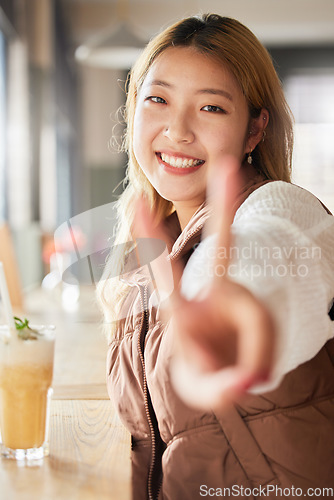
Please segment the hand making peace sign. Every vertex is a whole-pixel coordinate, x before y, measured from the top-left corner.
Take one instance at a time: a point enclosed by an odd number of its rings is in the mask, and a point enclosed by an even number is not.
[[[175,388],[179,394],[188,404],[202,408],[219,408],[236,399],[254,384],[268,379],[272,366],[275,340],[275,329],[273,320],[265,305],[246,288],[230,279],[227,273],[214,273],[211,283],[203,298],[188,300],[180,293],[180,286],[183,270],[179,261],[172,263],[175,287],[166,310],[166,320],[170,321],[169,326],[175,339],[175,355],[171,367],[171,375]],[[239,165],[234,158],[226,157],[211,173],[208,183],[208,202],[212,207],[212,215],[205,227],[204,235],[217,233],[217,238],[214,269],[228,269],[231,240],[230,228],[233,221],[235,205],[240,189]],[[138,201],[134,228],[137,236],[167,240],[167,235],[161,226],[155,228],[152,216],[143,201]],[[157,281],[157,288],[166,289],[166,269],[161,269]]]

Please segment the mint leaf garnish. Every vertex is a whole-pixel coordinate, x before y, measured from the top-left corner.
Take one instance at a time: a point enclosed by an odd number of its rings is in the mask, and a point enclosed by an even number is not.
[[[17,330],[17,334],[21,339],[26,340],[37,340],[37,336],[39,332],[30,327],[28,319],[26,318],[23,320],[18,317],[14,316],[14,320],[16,329]]]

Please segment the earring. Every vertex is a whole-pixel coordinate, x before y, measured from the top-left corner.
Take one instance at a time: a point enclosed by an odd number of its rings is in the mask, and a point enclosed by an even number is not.
[[[252,164],[253,160],[252,155],[251,157],[252,150],[252,148],[248,154],[247,160],[248,164]]]
[[[263,131],[262,142],[266,141],[265,140],[266,135],[266,131],[264,129]]]

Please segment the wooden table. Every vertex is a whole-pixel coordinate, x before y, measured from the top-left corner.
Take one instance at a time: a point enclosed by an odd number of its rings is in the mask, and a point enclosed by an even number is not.
[[[83,290],[78,311],[67,312],[62,309],[59,296],[37,290],[28,294],[26,298],[24,314],[33,321],[41,323],[55,323],[57,330],[53,387],[54,391],[51,408],[50,429],[50,456],[32,466],[22,466],[14,461],[1,458],[0,465],[0,500],[131,500],[130,436],[121,423],[113,408],[106,391],[105,378],[105,362],[107,346],[100,327],[101,317],[94,303],[94,291],[92,287]]]

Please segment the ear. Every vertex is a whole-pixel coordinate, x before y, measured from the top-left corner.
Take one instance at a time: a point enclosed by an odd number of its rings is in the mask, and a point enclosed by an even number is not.
[[[267,109],[262,108],[260,113],[257,118],[251,118],[249,125],[249,130],[245,148],[245,154],[250,152],[254,150],[255,148],[264,137],[264,133],[269,121],[269,113]]]

